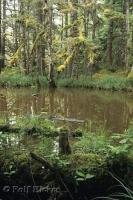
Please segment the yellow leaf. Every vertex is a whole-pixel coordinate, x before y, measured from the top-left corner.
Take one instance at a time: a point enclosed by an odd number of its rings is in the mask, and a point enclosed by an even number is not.
[[[58,73],[59,72],[63,71],[66,67],[65,65],[60,65],[57,69]]]

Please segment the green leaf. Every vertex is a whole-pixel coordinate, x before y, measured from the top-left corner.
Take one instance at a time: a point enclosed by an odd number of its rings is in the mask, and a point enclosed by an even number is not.
[[[118,143],[123,144],[127,143],[128,139],[124,139],[122,140]]]
[[[94,177],[94,175],[90,174],[86,174],[86,178],[85,176],[86,179],[90,179]]]
[[[76,171],[76,175],[81,177],[85,178],[85,174],[79,171]]]
[[[82,178],[78,178],[75,180],[80,181],[84,181],[86,179]]]
[[[11,171],[10,174],[11,175],[15,174],[17,172],[15,171]]]

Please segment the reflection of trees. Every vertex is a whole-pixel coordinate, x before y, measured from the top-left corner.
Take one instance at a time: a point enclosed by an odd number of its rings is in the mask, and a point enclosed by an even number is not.
[[[9,120],[8,113],[7,98],[5,95],[1,94],[0,95],[0,112],[2,113],[1,116],[1,117],[5,122],[6,124]]]
[[[51,88],[50,92],[49,90],[49,115],[52,116],[54,115],[55,107],[55,103],[54,99],[55,95],[55,89],[53,88],[54,89]]]
[[[20,143],[22,139],[22,135],[20,134],[16,134],[10,133],[9,135],[5,133],[2,135],[1,134],[0,141],[0,147],[3,148],[7,149],[8,148],[20,147]]]
[[[48,113],[48,115],[54,115],[66,117],[70,118],[83,119],[94,122],[96,128],[99,124],[113,131],[123,131],[128,126],[129,122],[133,116],[133,105],[132,96],[130,95],[120,93],[102,92],[85,90],[75,89],[64,89],[50,90],[44,89],[38,92],[36,96],[33,96],[34,91],[27,89],[20,89],[18,90],[8,90],[5,97],[2,100],[0,97],[0,109],[3,114],[6,113],[5,119],[9,120],[9,116],[20,116],[29,115],[27,116],[34,115],[39,115],[43,111]],[[71,124],[70,128],[76,126],[75,124],[69,123],[69,125]]]
[[[27,153],[28,152],[31,151],[35,149],[39,150],[44,153],[42,154],[45,156],[52,155],[50,154],[54,153],[55,148],[54,145],[54,139],[52,138],[43,138],[42,136],[41,140],[38,138],[33,137],[20,134],[16,134],[10,133],[9,135],[5,133],[4,135],[3,133],[3,137],[0,137],[0,150],[2,149],[3,152],[7,152],[13,150],[15,153],[15,150],[24,151],[25,149]]]
[[[108,96],[104,91],[102,95],[101,94],[102,92],[90,92],[87,90],[83,91],[77,90],[65,90],[61,89],[63,90],[59,90],[57,95],[61,100],[64,105],[63,108],[63,113],[65,113],[67,117],[72,117],[80,119],[87,119],[90,121],[94,122],[98,125],[100,124],[104,126],[112,131],[117,132],[121,131],[122,132],[128,125],[130,121],[130,120],[133,116],[133,109],[129,111],[128,105],[127,103],[130,99],[126,98],[126,95],[121,96],[121,95],[114,93],[114,97],[111,92]]]

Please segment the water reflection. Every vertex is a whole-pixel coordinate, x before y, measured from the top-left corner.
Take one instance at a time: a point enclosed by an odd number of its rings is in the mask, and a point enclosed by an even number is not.
[[[18,147],[22,146],[21,145],[20,141],[22,140],[22,136],[19,134],[15,134],[11,133],[13,134],[9,133],[10,134],[3,133],[5,134],[1,133],[0,134],[0,148],[4,149],[8,149],[16,146]]]
[[[35,150],[42,151],[44,156],[46,156],[50,155],[54,153],[56,153],[58,154],[59,150],[59,149],[58,145],[56,148],[56,152],[55,152],[55,141],[58,139],[54,138],[50,138],[42,137],[41,139],[37,137],[27,136],[22,134],[12,133],[6,134],[8,133],[0,133],[0,150],[9,152],[13,149],[21,152],[26,150],[27,152],[31,152]]]
[[[112,132],[123,132],[128,126],[130,122],[133,118],[133,94],[121,93],[115,93],[100,91],[93,91],[77,89],[63,89],[51,90],[43,89],[37,93],[32,89],[15,89],[5,90],[1,89],[0,94],[0,123],[3,122],[14,123],[15,117],[17,116],[21,117],[22,116],[26,116],[30,117],[35,115],[39,115],[45,113],[49,116],[54,116],[79,119],[88,121],[91,125],[92,129],[94,129],[100,126]],[[67,126],[69,124],[70,128],[76,128],[82,125],[74,123],[66,122]],[[66,124],[63,121],[62,124]]]

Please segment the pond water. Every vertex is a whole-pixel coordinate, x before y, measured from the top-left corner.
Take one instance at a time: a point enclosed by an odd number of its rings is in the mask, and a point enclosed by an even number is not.
[[[29,117],[33,116],[46,115],[51,118],[55,116],[61,118],[73,119],[73,121],[71,122],[64,121],[56,123],[59,125],[66,125],[73,129],[86,126],[85,124],[87,124],[90,129],[94,130],[100,127],[105,129],[110,132],[121,133],[128,127],[133,118],[133,94],[131,93],[112,92],[102,91],[92,91],[85,89],[55,89],[57,90],[41,89],[39,92],[34,89],[23,89],[0,89],[0,123],[6,123],[10,121],[10,123],[15,123],[15,118],[24,116]],[[77,120],[85,120],[86,123],[80,123],[74,122],[75,118]]]

